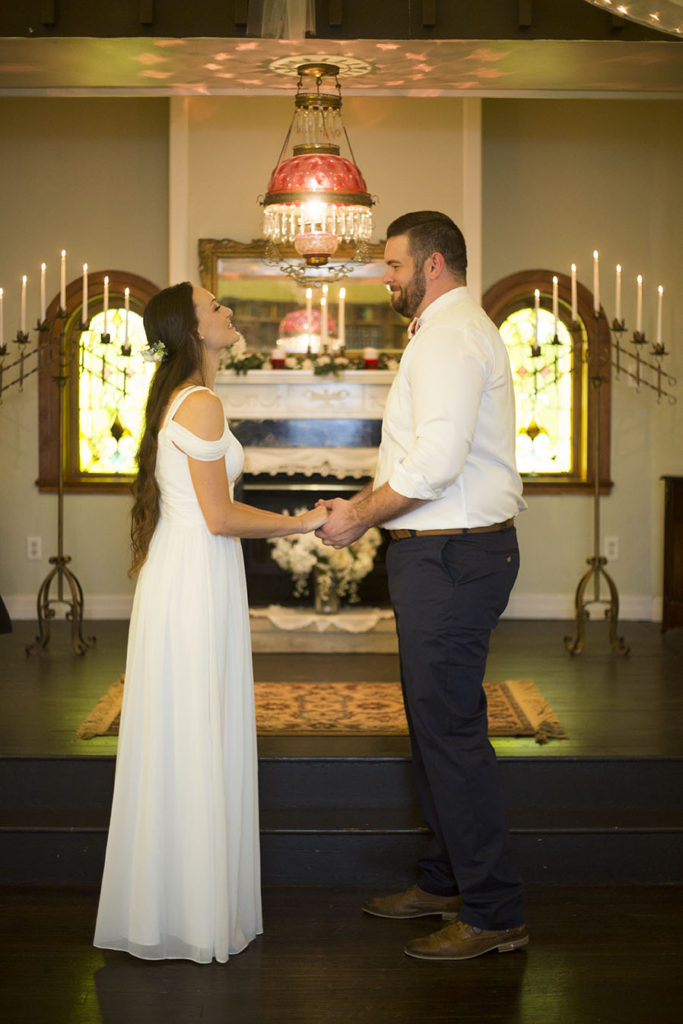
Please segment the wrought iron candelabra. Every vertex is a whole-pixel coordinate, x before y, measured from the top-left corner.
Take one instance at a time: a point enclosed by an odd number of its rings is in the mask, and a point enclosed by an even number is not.
[[[582,653],[585,637],[585,623],[592,605],[604,606],[604,615],[609,624],[609,643],[615,653],[627,655],[630,649],[623,636],[618,635],[619,598],[617,586],[606,568],[609,560],[601,553],[600,538],[600,458],[602,449],[600,392],[610,368],[614,368],[618,380],[622,374],[638,388],[643,387],[655,391],[659,403],[665,397],[672,405],[677,400],[664,386],[673,388],[677,379],[663,371],[661,359],[668,354],[663,343],[654,343],[649,355],[657,360],[655,364],[642,357],[642,351],[648,340],[642,332],[635,331],[632,338],[633,351],[623,347],[620,340],[626,329],[624,320],[613,320],[610,330],[614,337],[606,351],[601,351],[599,327],[601,313],[593,312],[593,332],[588,331],[587,346],[583,351],[580,324],[575,321],[570,324],[574,346],[576,368],[586,362],[594,403],[593,456],[594,460],[593,519],[593,554],[586,560],[589,567],[577,585],[574,604],[576,627],[576,635],[564,637],[565,646],[573,656]],[[607,586],[609,597],[602,597],[602,582]],[[622,364],[624,357],[631,362],[627,365]],[[587,594],[592,582],[592,597]]]
[[[66,343],[66,311],[60,308],[55,316],[63,323],[59,334],[58,371],[53,378],[58,388],[58,466],[57,489],[57,536],[58,548],[57,555],[49,558],[52,568],[43,581],[39,589],[37,599],[37,613],[39,633],[34,643],[26,648],[27,655],[45,648],[50,640],[50,625],[56,614],[55,605],[66,605],[66,618],[71,624],[71,642],[75,653],[82,655],[96,642],[94,637],[84,638],[82,632],[84,601],[82,587],[74,572],[69,568],[70,556],[64,554],[63,532],[64,528],[64,458],[66,422],[64,412],[64,393],[69,377],[69,356]],[[56,596],[51,598],[51,587],[56,584]],[[49,326],[38,324],[39,331]],[[81,330],[87,330],[87,324],[81,324]],[[69,598],[64,595],[68,587]]]
[[[29,334],[18,330],[15,341],[19,348],[19,356],[5,367],[3,359],[9,355],[9,350],[6,342],[0,343],[0,404],[2,404],[2,394],[17,384],[22,392],[24,381],[39,370],[40,364],[40,341],[35,348],[26,353],[26,346],[29,341]],[[18,367],[18,376],[9,382],[5,382],[5,373],[15,368]],[[37,363],[30,369],[26,368],[27,361],[35,354]],[[43,330],[39,322],[37,329]]]
[[[55,314],[55,324],[58,320],[62,324],[58,334],[58,353],[51,352],[51,346],[41,341],[52,325],[48,320],[37,322],[38,339],[35,348],[25,351],[30,335],[19,330],[15,340],[19,347],[19,356],[4,369],[3,364],[8,352],[7,343],[0,347],[0,403],[3,392],[16,385],[23,391],[24,381],[39,370],[45,361],[57,360],[56,374],[52,375],[58,390],[58,457],[57,496],[57,554],[49,558],[51,569],[41,584],[37,596],[38,635],[33,643],[26,647],[27,656],[45,648],[50,641],[50,627],[58,605],[66,606],[65,618],[71,623],[71,642],[75,653],[82,655],[96,642],[94,637],[84,638],[82,633],[84,600],[82,587],[76,575],[69,567],[72,558],[64,553],[64,461],[65,439],[64,391],[69,379],[69,356],[66,343],[66,329],[67,312],[60,307]],[[18,375],[11,381],[5,383],[3,371],[16,369]],[[35,356],[35,365],[27,369],[27,361]],[[86,330],[89,325],[81,323],[81,330]],[[53,585],[56,592],[53,597]]]

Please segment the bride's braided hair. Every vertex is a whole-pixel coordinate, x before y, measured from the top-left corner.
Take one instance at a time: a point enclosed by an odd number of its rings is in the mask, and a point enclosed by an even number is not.
[[[148,303],[144,312],[143,321],[148,344],[152,351],[163,351],[163,357],[158,365],[150,385],[145,412],[145,427],[137,454],[138,472],[132,488],[134,498],[131,526],[132,563],[128,575],[135,576],[145,562],[152,536],[159,518],[159,489],[155,476],[158,436],[162,415],[167,407],[172,393],[182,383],[203,370],[203,348],[199,339],[197,321],[193,301],[193,287],[188,281],[161,290]]]

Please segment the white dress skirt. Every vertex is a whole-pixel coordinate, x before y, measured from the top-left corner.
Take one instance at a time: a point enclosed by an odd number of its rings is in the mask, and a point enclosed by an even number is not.
[[[184,958],[203,963],[228,960],[262,931],[258,818],[256,734],[248,604],[240,540],[210,534],[191,483],[187,456],[208,462],[224,456],[231,488],[243,465],[243,450],[226,425],[222,439],[208,442],[197,437],[173,419],[184,398],[198,388],[189,387],[177,395],[159,432],[156,477],[161,493],[161,515],[137,584],[130,626],[113,804],[94,942],[97,947],[122,950],[145,959]]]

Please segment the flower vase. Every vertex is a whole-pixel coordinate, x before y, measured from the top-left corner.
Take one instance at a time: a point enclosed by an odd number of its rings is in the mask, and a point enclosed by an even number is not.
[[[334,574],[329,572],[322,572],[315,568],[313,572],[314,578],[314,609],[317,614],[330,615],[339,613],[340,608],[340,598],[336,586],[336,580]]]

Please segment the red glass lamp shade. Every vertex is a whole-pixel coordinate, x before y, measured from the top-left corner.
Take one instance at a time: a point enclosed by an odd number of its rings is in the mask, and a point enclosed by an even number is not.
[[[354,202],[369,207],[373,204],[359,168],[351,161],[336,153],[315,153],[295,155],[281,162],[272,174],[264,204],[300,202],[305,193],[308,198],[321,198],[327,201],[341,200]]]
[[[307,308],[299,308],[289,312],[279,323],[279,341],[287,338],[311,333],[319,336],[321,332],[322,315],[319,309],[312,309],[310,315],[310,323]],[[327,312],[327,325],[328,335],[334,335],[337,329],[335,319]]]
[[[341,156],[338,145],[332,140],[343,132],[340,117],[341,97],[323,92],[322,79],[338,73],[338,67],[307,64],[299,69],[300,79],[294,119],[290,129],[299,133],[301,142],[293,147],[293,155],[279,162],[272,174],[264,201],[264,233],[271,244],[291,243],[309,266],[325,264],[342,239],[357,246],[370,239],[372,230],[372,200],[360,170],[354,161]],[[315,78],[315,91],[303,84],[307,74]]]

